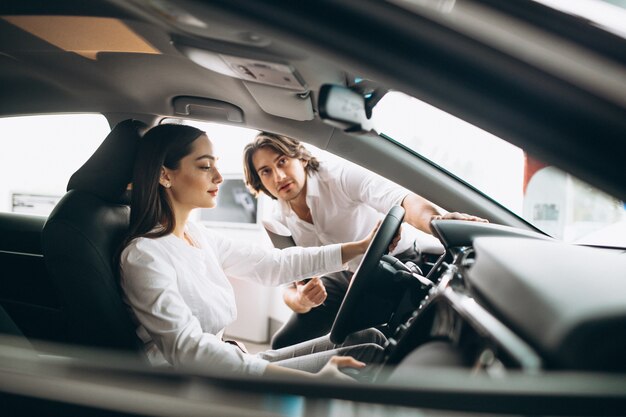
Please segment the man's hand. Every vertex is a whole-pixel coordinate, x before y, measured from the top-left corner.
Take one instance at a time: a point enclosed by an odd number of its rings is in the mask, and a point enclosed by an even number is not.
[[[308,307],[309,310],[322,304],[327,299],[327,293],[323,283],[319,277],[313,277],[312,279],[305,283],[301,281],[296,282],[296,286],[299,300],[304,307]]]
[[[478,222],[489,223],[489,221],[485,219],[472,215],[464,213],[454,212],[450,212],[443,215],[433,215],[431,218],[431,222],[434,220],[456,220],[473,221]],[[432,222],[431,227],[432,229]]]
[[[464,213],[455,212],[451,212],[443,215],[437,215],[433,216],[431,220],[457,220],[474,221],[488,223],[489,221],[485,219],[472,215]]]
[[[319,277],[314,277],[308,281],[299,281],[295,283],[295,288],[291,287],[286,290],[284,294],[284,299],[286,303],[294,312],[302,314],[307,313],[312,309],[322,304],[327,299],[327,293],[323,283]]]
[[[404,221],[421,231],[432,234],[431,222],[434,220],[461,220],[483,222],[488,223],[488,220],[475,216],[463,213],[456,212],[452,212],[444,214],[439,214],[443,211],[431,202],[416,194],[411,193],[406,196],[402,202],[402,206],[405,210],[405,214]]]

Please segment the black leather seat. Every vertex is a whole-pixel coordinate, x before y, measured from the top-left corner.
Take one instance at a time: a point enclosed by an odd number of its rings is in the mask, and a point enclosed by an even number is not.
[[[12,318],[8,315],[2,306],[0,306],[0,342],[3,347],[8,345],[32,351],[33,347],[23,334],[17,325],[13,322]]]
[[[129,209],[126,188],[132,177],[132,169],[137,147],[137,142],[145,125],[139,121],[127,120],[117,124],[93,155],[69,180],[67,193],[56,206],[44,226],[42,237],[44,260],[51,276],[59,290],[68,318],[70,342],[93,347],[137,352],[143,358],[141,343],[135,333],[135,328],[128,310],[122,301],[118,281],[118,266],[113,264],[114,257],[127,231],[129,220]]]

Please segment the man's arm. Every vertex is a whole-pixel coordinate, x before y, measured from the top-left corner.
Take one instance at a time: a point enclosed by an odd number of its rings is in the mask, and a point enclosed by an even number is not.
[[[434,204],[422,197],[413,193],[409,193],[403,200],[401,205],[405,210],[405,214],[404,221],[424,232],[431,234],[430,224],[432,220],[444,219],[473,221],[484,222],[488,222],[488,220],[475,216],[463,213],[454,212],[442,213]]]
[[[391,207],[401,201],[401,205],[405,210],[405,216],[404,221],[416,228],[426,233],[432,234],[430,227],[430,222],[435,219],[446,219],[465,220],[487,222],[487,220],[467,214],[455,212],[448,213],[440,209],[430,201],[382,177],[364,169],[351,164],[346,164],[341,170],[337,180],[337,189],[341,190],[347,197],[356,202],[362,202],[382,213],[386,213]]]

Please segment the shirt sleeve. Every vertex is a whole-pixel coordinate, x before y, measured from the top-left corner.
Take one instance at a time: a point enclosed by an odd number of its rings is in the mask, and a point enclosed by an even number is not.
[[[338,183],[340,189],[351,199],[368,205],[380,212],[385,214],[395,205],[400,205],[405,197],[409,194],[408,190],[376,174],[359,167],[352,164],[347,164],[342,167],[338,176],[336,176]]]
[[[175,366],[205,366],[229,372],[261,375],[269,362],[243,352],[235,346],[224,343],[215,335],[203,332],[199,322],[183,299],[178,289],[176,272],[169,260],[168,256],[157,243],[148,239],[139,239],[129,245],[122,254],[121,263],[122,274],[121,285],[126,299],[140,324],[144,327],[168,362]]]
[[[335,244],[318,247],[291,247],[280,250],[264,248],[249,242],[237,241],[215,236],[216,251],[225,274],[230,277],[253,281],[264,285],[275,286],[313,276],[338,271],[344,269],[341,260],[341,244]]]

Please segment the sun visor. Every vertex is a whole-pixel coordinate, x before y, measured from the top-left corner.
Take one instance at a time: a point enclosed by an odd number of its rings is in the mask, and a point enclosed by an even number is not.
[[[313,107],[309,93],[298,94],[291,91],[271,86],[248,82],[244,82],[244,84],[262,110],[269,114],[294,120],[303,121],[311,120],[314,118]]]

